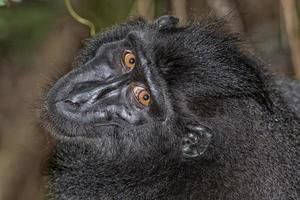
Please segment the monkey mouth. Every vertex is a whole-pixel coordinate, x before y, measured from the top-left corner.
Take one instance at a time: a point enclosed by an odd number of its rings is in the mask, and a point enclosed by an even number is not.
[[[65,76],[60,79],[45,93],[43,106],[40,113],[41,124],[50,134],[56,138],[63,140],[73,138],[97,138],[101,136],[101,132],[112,131],[117,128],[121,128],[119,124],[111,121],[111,114],[107,108],[107,107],[98,104],[98,102],[92,104],[88,103],[83,104],[88,106],[83,107],[82,105],[80,106],[70,100],[68,96],[71,92],[72,88],[68,87],[68,82],[64,81]]]
[[[58,108],[54,102],[55,101],[51,102],[51,99],[45,100],[44,106],[42,108],[40,114],[40,125],[52,136],[57,139],[61,141],[69,141],[74,139],[79,140],[82,138],[87,139],[93,139],[101,137],[101,132],[108,131],[108,129],[113,132],[116,128],[120,128],[119,124],[113,123],[104,123],[94,120],[93,121],[87,119],[86,123],[80,123],[76,120],[76,116],[70,117],[65,117],[69,115],[62,115],[58,110]],[[93,112],[89,114],[93,116]],[[87,116],[89,115],[87,112]]]

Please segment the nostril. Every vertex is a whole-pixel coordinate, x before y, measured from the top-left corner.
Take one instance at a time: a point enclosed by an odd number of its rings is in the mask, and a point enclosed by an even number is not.
[[[65,102],[64,103],[68,104],[77,108],[81,107],[79,106],[81,105],[77,102],[74,102],[68,99],[63,101]]]

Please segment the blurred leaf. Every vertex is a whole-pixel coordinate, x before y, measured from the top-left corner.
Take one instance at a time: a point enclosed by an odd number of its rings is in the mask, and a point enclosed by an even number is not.
[[[5,6],[6,4],[6,0],[0,0],[0,6]]]
[[[118,22],[125,21],[128,17],[133,5],[134,1],[135,0],[120,1],[122,0],[88,0],[90,1],[86,1],[86,7],[83,8],[81,14],[79,13],[82,17],[83,16],[93,22],[96,26],[96,30],[101,30],[101,28],[114,24]]]
[[[0,16],[0,53],[1,57],[6,59],[12,61],[20,66],[24,67],[31,63],[32,55],[36,52],[36,48],[40,41],[44,38],[48,31],[51,26],[51,22],[56,19],[57,13],[65,9],[63,6],[62,1],[57,1],[57,3],[43,1],[35,2],[29,3],[31,2],[25,2],[17,6],[12,9],[1,9]]]

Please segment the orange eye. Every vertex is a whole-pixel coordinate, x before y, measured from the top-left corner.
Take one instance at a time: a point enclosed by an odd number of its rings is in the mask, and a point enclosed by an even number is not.
[[[137,101],[142,105],[144,106],[148,106],[150,103],[151,98],[150,94],[145,88],[138,86],[136,86],[133,90],[133,92]]]
[[[135,54],[131,51],[129,50],[125,50],[122,56],[122,62],[123,66],[124,66],[130,70],[132,70],[135,66],[136,62],[136,58]]]

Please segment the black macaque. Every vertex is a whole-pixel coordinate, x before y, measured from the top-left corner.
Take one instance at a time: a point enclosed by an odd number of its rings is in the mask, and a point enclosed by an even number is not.
[[[243,42],[237,34],[228,33],[222,28],[224,23],[217,21],[179,26],[177,17],[163,16],[152,23],[137,19],[115,26],[91,39],[86,44],[80,51],[74,62],[74,69],[55,82],[45,95],[41,116],[41,125],[58,141],[49,163],[47,191],[49,199],[112,200],[218,200],[286,200],[299,199],[300,179],[299,135],[300,129],[297,100],[293,104],[287,103],[286,99],[279,83],[290,84],[285,81],[279,81],[265,69],[261,61],[241,46]]]

